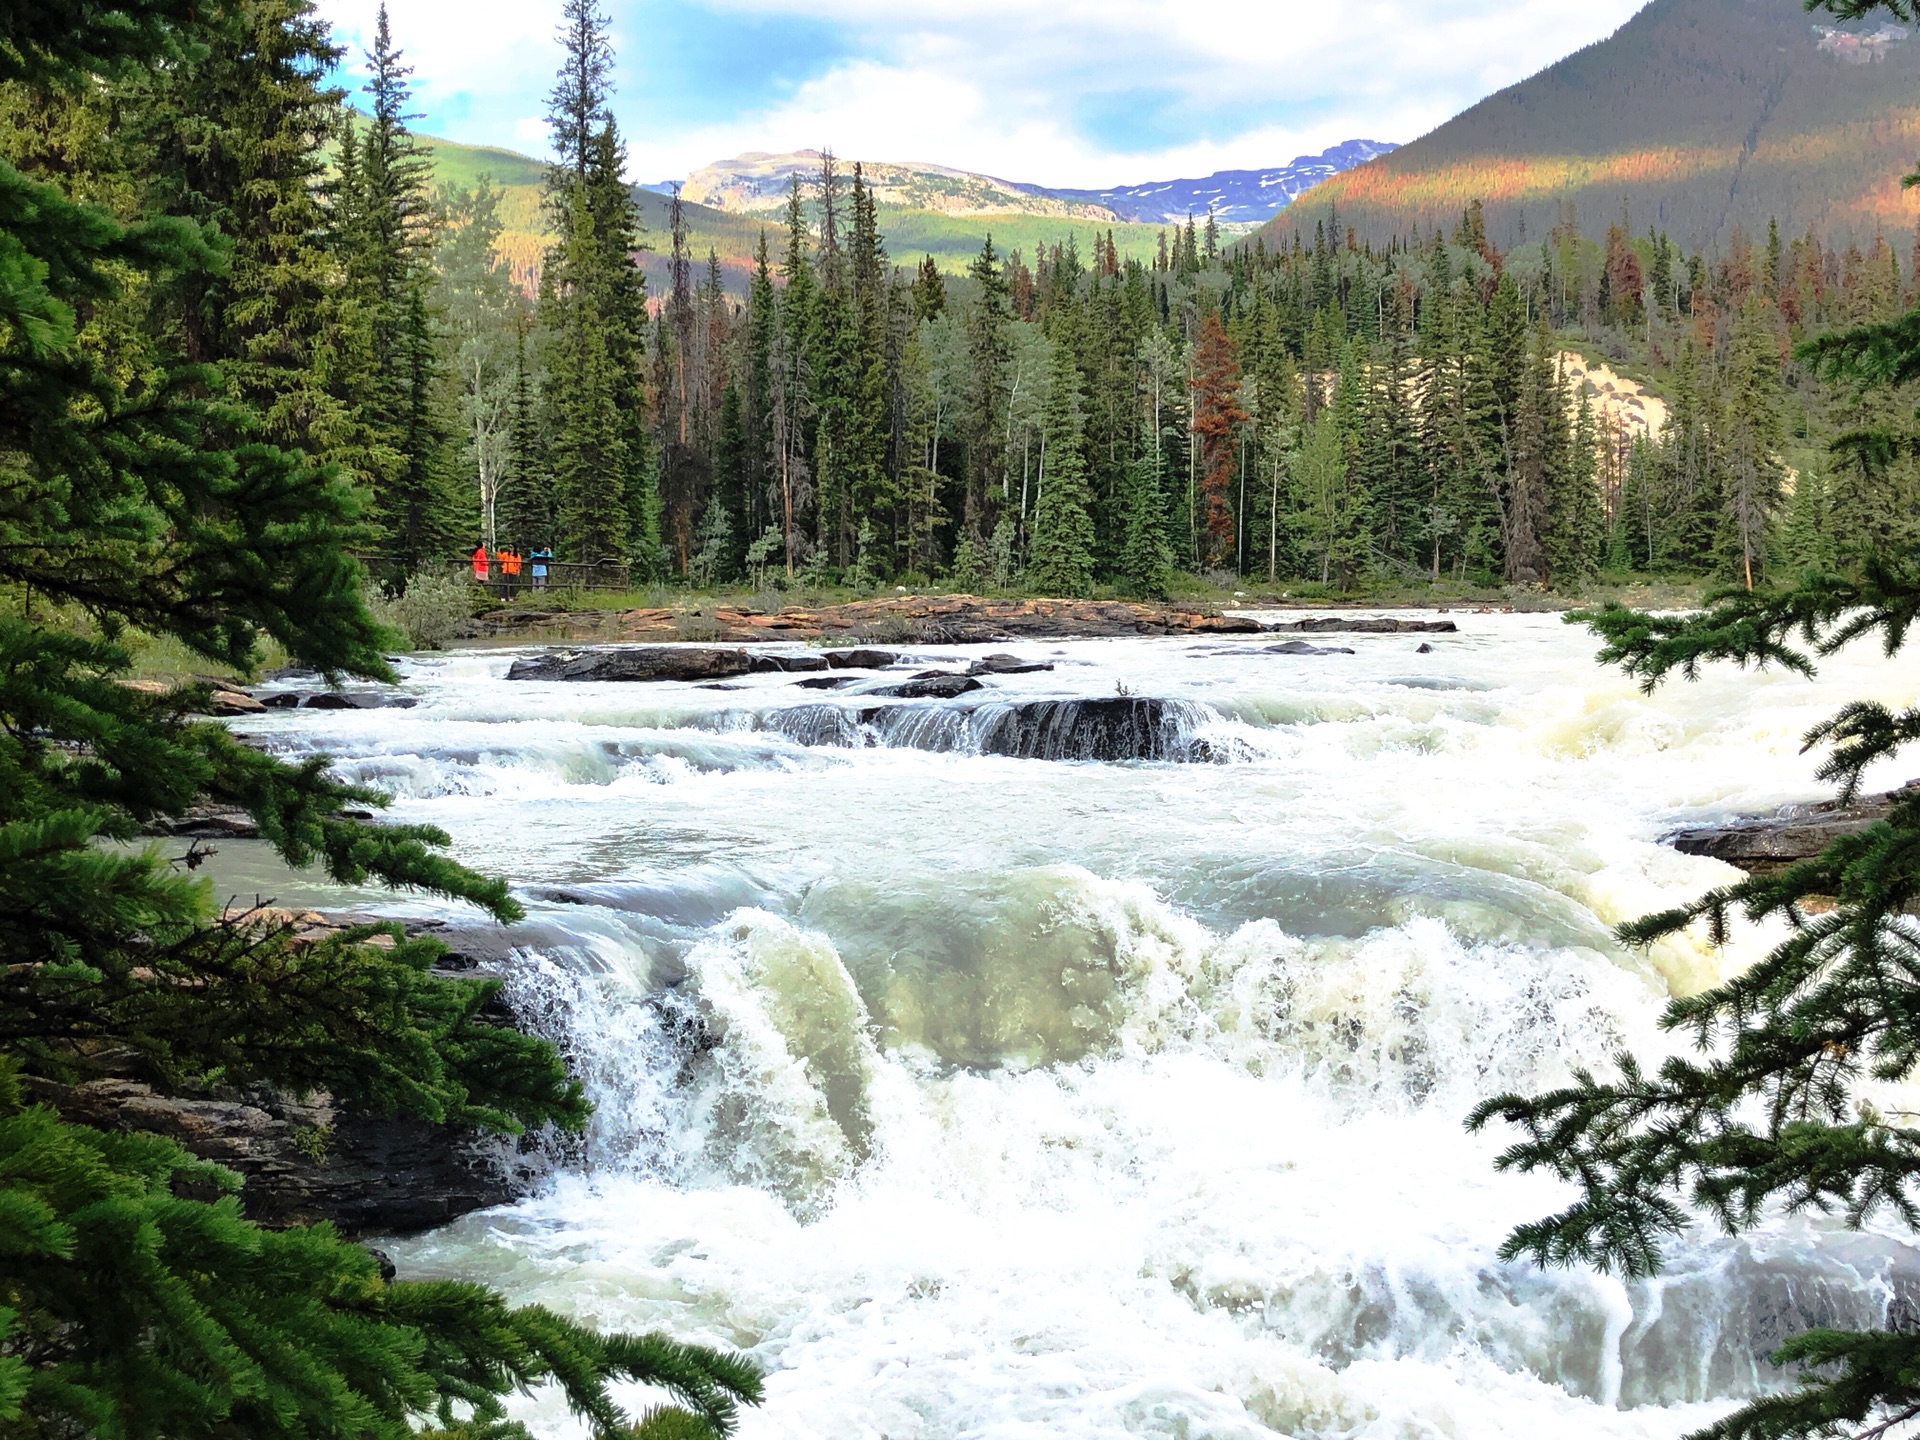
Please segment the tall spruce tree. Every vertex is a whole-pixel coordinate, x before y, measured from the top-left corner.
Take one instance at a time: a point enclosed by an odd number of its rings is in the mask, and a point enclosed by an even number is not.
[[[1166,534],[1166,505],[1162,482],[1164,455],[1149,412],[1127,470],[1127,487],[1123,497],[1123,540],[1115,565],[1115,578],[1123,592],[1145,599],[1165,599],[1173,569],[1172,549]]]
[[[273,442],[331,460],[349,425],[339,396],[329,393],[317,363],[331,311],[332,260],[321,199],[325,146],[343,120],[343,93],[326,82],[341,53],[309,0],[228,0],[207,10],[202,51],[192,64],[168,66],[126,110],[126,127],[143,153],[148,209],[218,226],[229,246],[225,270],[181,289],[177,319],[183,353],[220,368],[229,395],[245,403]]]
[[[657,472],[649,443],[644,369],[647,323],[644,281],[635,259],[640,229],[637,209],[624,176],[624,148],[610,110],[613,59],[609,19],[592,0],[566,0],[561,31],[564,58],[549,99],[548,118],[553,155],[546,182],[546,207],[557,238],[545,256],[538,307],[542,357],[542,431],[548,437],[556,552],[577,563],[625,562],[641,574],[658,574],[663,564]]]
[[[1026,571],[1027,585],[1045,595],[1073,597],[1092,594],[1094,536],[1083,444],[1084,428],[1079,370],[1064,347],[1056,347],[1043,418],[1039,492],[1031,528]]]
[[[1012,308],[1006,277],[989,233],[968,272],[977,289],[967,324],[968,382],[965,422],[967,473],[962,520],[964,538],[980,556],[997,515],[1005,478],[1005,424],[1010,378]]]
[[[459,542],[459,498],[454,492],[448,430],[426,296],[431,280],[428,162],[408,129],[409,75],[383,3],[377,11],[373,49],[367,53],[370,114],[351,152],[358,163],[342,165],[336,182],[336,242],[342,253],[346,297],[366,347],[335,370],[343,398],[352,406],[365,440],[360,453],[380,544],[409,571],[429,559],[452,555]]]

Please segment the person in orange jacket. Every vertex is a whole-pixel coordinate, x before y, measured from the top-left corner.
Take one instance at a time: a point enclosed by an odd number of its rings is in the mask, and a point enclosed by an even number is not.
[[[510,548],[498,553],[497,557],[502,575],[505,597],[511,599],[517,592],[518,580],[521,570],[521,556]]]

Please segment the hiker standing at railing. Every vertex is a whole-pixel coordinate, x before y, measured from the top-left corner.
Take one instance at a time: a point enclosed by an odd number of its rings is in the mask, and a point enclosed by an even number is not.
[[[483,585],[487,583],[489,576],[488,552],[483,541],[476,548],[472,556],[472,572],[474,580]]]
[[[545,549],[536,549],[530,553],[532,584],[533,589],[543,591],[548,587],[548,562],[553,559],[552,551]]]

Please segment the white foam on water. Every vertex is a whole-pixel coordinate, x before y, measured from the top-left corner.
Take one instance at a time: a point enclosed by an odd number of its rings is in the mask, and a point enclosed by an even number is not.
[[[1656,1059],[1660,1007],[1759,955],[1770,936],[1747,931],[1724,953],[1684,937],[1643,955],[1618,946],[1610,927],[1733,875],[1657,844],[1666,828],[1818,795],[1799,735],[1845,698],[1914,703],[1916,677],[1860,648],[1826,663],[1818,681],[1722,672],[1648,696],[1592,663],[1592,640],[1549,617],[1463,617],[1459,636],[1351,636],[1352,655],[1237,654],[1245,642],[1111,641],[916,651],[916,664],[1012,647],[1057,669],[996,679],[962,704],[922,703],[858,734],[820,717],[867,703],[757,675],[734,688],[504,683],[509,653],[460,654],[409,668],[416,709],[277,713],[247,727],[393,793],[397,816],[443,825],[461,856],[535,887],[515,966],[515,1002],[565,1048],[599,1108],[583,1150],[534,1197],[389,1247],[406,1274],[470,1274],[597,1322],[745,1347],[770,1369],[767,1405],[743,1418],[743,1436],[1677,1437],[1781,1378],[1764,1362],[1781,1337],[1814,1323],[1875,1324],[1920,1296],[1920,1257],[1901,1233],[1782,1218],[1737,1241],[1703,1229],[1676,1242],[1667,1275],[1644,1283],[1499,1261],[1507,1231],[1566,1202],[1554,1181],[1494,1172],[1502,1135],[1467,1136],[1460,1117],[1486,1095],[1551,1086],[1623,1045]],[[1071,764],[977,754],[990,706],[1123,694],[1166,700],[1207,763]],[[579,1434],[548,1395],[524,1402],[537,1434]]]

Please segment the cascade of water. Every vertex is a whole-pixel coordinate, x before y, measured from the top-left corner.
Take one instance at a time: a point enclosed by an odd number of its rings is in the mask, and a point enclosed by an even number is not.
[[[1421,658],[1394,637],[1358,637],[1351,656],[1227,656],[1202,644],[1103,641],[949,703],[794,691],[777,675],[737,687],[493,684],[504,658],[462,655],[412,674],[413,710],[282,713],[248,724],[271,743],[335,754],[340,771],[391,791],[400,817],[443,825],[464,857],[517,876],[535,913],[510,936],[515,1007],[563,1047],[597,1103],[592,1131],[528,1200],[390,1247],[408,1273],[478,1274],[597,1321],[746,1345],[774,1370],[768,1407],[746,1419],[747,1437],[776,1435],[1677,1436],[1783,1378],[1764,1359],[1784,1336],[1814,1324],[1908,1324],[1920,1310],[1920,1257],[1903,1233],[1782,1217],[1735,1241],[1704,1225],[1676,1241],[1666,1275],[1632,1283],[1499,1261],[1509,1227],[1566,1203],[1555,1183],[1493,1171],[1499,1137],[1467,1137],[1459,1117],[1486,1094],[1551,1085],[1625,1046],[1653,1060],[1675,1043],[1655,1023],[1668,994],[1706,984],[1759,953],[1764,933],[1719,952],[1683,939],[1638,955],[1611,940],[1611,925],[1724,879],[1724,869],[1655,844],[1674,818],[1764,807],[1811,791],[1797,735],[1842,694],[1913,704],[1916,680],[1867,656],[1842,656],[1818,683],[1728,675],[1650,698],[1591,666],[1591,646],[1549,617],[1477,620]],[[542,1436],[571,1435],[566,1417],[538,1398],[524,1412]]]

